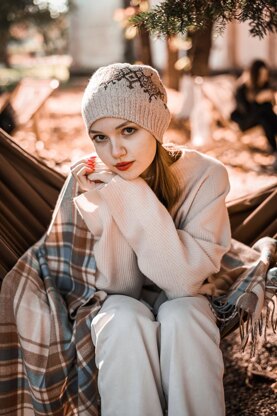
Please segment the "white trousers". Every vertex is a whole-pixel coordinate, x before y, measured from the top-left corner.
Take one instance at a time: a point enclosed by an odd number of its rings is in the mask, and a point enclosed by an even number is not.
[[[112,295],[107,298],[99,312],[92,322],[92,338],[95,346],[99,393],[101,398],[101,416],[162,416],[168,412],[168,416],[225,416],[223,380],[224,365],[221,351],[219,347],[220,337],[214,316],[210,309],[207,299],[202,296],[178,298],[164,303],[160,306],[156,319],[149,308],[142,302],[124,295]]]

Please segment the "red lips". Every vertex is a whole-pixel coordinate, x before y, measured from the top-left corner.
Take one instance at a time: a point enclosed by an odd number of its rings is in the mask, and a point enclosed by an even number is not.
[[[124,162],[116,164],[115,166],[118,170],[123,171],[127,170],[128,169],[132,166],[133,162],[134,161],[129,161],[131,162]]]

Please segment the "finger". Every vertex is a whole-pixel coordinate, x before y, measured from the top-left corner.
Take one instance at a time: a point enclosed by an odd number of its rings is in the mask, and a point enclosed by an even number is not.
[[[71,173],[74,174],[79,170],[83,168],[83,166],[85,166],[86,161],[84,160],[80,161],[79,159],[79,161],[75,163],[75,164],[70,167]]]
[[[83,159],[80,159],[74,162],[70,167],[71,170],[78,166],[79,165],[86,162],[87,158],[86,159],[82,158]]]
[[[89,180],[96,183],[103,182],[104,182],[100,175],[94,172],[92,173],[87,176],[88,180]]]
[[[73,169],[77,166],[81,164],[85,163],[89,160],[92,159],[96,159],[97,156],[94,154],[90,155],[87,155],[84,157],[78,160],[72,164],[70,168]]]
[[[77,180],[77,175],[79,171],[83,169],[83,168],[87,166],[86,165],[84,162],[80,162],[73,167],[71,167],[71,172],[76,178]]]
[[[87,170],[87,174],[94,172],[96,164],[96,162],[95,157],[91,157],[93,158],[88,159],[86,163]]]
[[[76,165],[71,167],[71,171],[73,175],[77,175],[80,170],[81,172],[82,170],[83,174],[88,174],[93,172],[94,170],[95,162],[91,161],[88,161],[86,160],[81,162],[79,161]],[[87,172],[84,171],[84,168],[86,168]]]
[[[73,174],[77,181],[83,186],[87,186],[87,183],[88,179],[86,173],[87,170],[86,165],[83,165],[83,167],[76,169],[74,173]]]
[[[73,175],[77,181],[82,187],[86,189],[89,184],[86,173],[87,169],[85,164],[82,165],[84,166],[77,166],[72,172]]]
[[[88,179],[89,179],[95,182],[97,181],[98,183],[99,181],[101,182],[107,183],[111,180],[114,175],[111,171],[103,171],[101,172],[95,172],[91,174],[88,175]]]

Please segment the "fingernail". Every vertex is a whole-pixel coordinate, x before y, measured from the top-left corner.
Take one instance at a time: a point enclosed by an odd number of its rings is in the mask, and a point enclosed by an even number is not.
[[[86,162],[87,167],[88,166],[95,166],[95,161],[89,160]]]
[[[89,174],[94,172],[95,168],[95,160],[91,158],[87,160],[86,163],[86,174]]]

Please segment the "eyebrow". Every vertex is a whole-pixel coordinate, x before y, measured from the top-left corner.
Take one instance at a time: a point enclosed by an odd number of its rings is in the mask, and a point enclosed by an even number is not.
[[[124,126],[129,124],[133,122],[127,121],[125,122],[124,122],[119,125],[115,127],[116,130],[121,128],[124,127]],[[90,133],[102,133],[103,135],[103,132],[90,129],[89,132]]]

